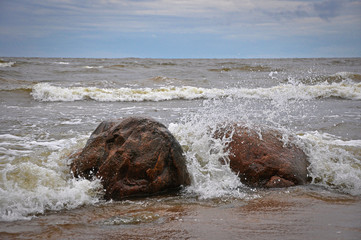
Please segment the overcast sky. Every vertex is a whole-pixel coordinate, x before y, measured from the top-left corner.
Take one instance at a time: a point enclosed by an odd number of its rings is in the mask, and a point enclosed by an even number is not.
[[[248,58],[309,57],[361,57],[361,0],[0,0],[0,56],[59,57],[96,57],[107,58],[130,57],[172,58]]]

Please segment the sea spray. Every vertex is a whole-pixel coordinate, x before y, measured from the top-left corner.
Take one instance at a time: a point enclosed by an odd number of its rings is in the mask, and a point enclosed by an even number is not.
[[[220,162],[228,163],[228,152],[224,150],[232,137],[220,139],[213,136],[221,128],[226,130],[232,136],[232,126],[235,124],[254,129],[259,132],[262,139],[262,128],[270,128],[279,131],[282,136],[281,140],[286,144],[291,141],[302,149],[306,154],[310,163],[308,170],[313,184],[355,195],[361,195],[361,140],[346,140],[330,134],[316,131],[309,131],[297,128],[297,122],[304,121],[313,115],[314,110],[311,103],[298,100],[285,100],[281,98],[270,101],[257,102],[258,109],[254,107],[254,101],[245,101],[229,98],[205,100],[202,107],[196,112],[191,112],[185,115],[181,122],[176,124],[170,124],[169,129],[177,138],[183,147],[188,161],[188,168],[193,179],[192,186],[187,190],[197,194],[202,198],[209,198],[225,196],[231,196],[245,197],[247,190],[240,182],[236,174],[231,172],[228,164],[224,165]],[[302,119],[299,118],[299,113],[302,113]]]
[[[283,120],[288,117],[285,112],[295,108],[289,108],[282,104],[284,102],[269,101],[257,102],[258,109],[254,107],[254,101],[247,100],[242,101],[228,97],[226,98],[205,100],[197,112],[190,112],[183,117],[180,123],[173,123],[169,125],[169,129],[176,137],[184,149],[188,164],[187,166],[192,178],[192,182],[191,186],[187,188],[187,192],[198,195],[201,199],[224,197],[228,197],[245,198],[250,197],[249,193],[250,189],[242,184],[239,179],[236,172],[232,172],[229,165],[229,152],[225,150],[231,140],[234,129],[237,125],[254,129],[262,136],[261,127],[276,128],[284,135],[282,139],[286,144],[289,139],[289,133],[283,128],[280,120],[280,116],[284,115]],[[219,131],[226,133],[222,139],[216,136]]]
[[[247,195],[240,190],[243,186],[243,185],[235,173],[230,170],[228,159],[228,153],[224,150],[226,145],[231,140],[227,137],[219,139],[215,138],[214,134],[219,125],[215,122],[211,122],[209,118],[201,118],[194,116],[191,120],[176,124],[170,124],[169,129],[177,138],[184,150],[187,161],[187,167],[191,177],[191,185],[185,190],[189,193],[198,195],[202,199],[225,197],[235,197],[242,198]]]

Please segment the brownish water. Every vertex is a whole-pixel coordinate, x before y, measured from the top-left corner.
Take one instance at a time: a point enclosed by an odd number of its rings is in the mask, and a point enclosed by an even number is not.
[[[72,210],[65,210],[58,212],[48,212],[29,221],[0,222],[0,239],[7,239],[329,239],[361,239],[361,198],[319,190],[315,191],[297,188],[289,190],[276,190],[257,193],[257,197],[247,200],[238,199],[197,201],[195,198],[186,200],[180,196],[165,196],[87,206]]]

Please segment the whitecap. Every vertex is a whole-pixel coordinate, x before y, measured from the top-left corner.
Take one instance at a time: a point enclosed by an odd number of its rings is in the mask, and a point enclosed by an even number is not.
[[[105,67],[103,66],[85,66],[82,68],[91,69],[100,69]]]
[[[17,62],[0,62],[0,67],[11,67]]]
[[[266,88],[228,88],[224,89],[214,88],[207,88],[187,86],[170,86],[155,88],[108,88],[86,87],[63,87],[50,85],[49,83],[40,83],[33,86],[31,94],[35,100],[42,101],[75,101],[84,100],[129,102],[130,101],[162,101],[184,99],[184,100],[222,98],[226,97],[231,98],[268,99],[279,101],[286,101],[292,99],[299,99],[304,100],[335,97],[344,99],[361,100],[361,83],[352,83],[343,81],[338,83],[324,83],[315,85],[293,84],[284,84]]]

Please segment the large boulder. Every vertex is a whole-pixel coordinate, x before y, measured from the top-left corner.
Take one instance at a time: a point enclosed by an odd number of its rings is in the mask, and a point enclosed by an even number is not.
[[[119,200],[125,197],[155,194],[161,192],[179,188],[181,185],[190,185],[190,179],[187,171],[185,158],[181,147],[177,141],[164,125],[152,119],[139,117],[133,117],[123,120],[103,121],[91,135],[83,150],[72,156],[71,169],[75,177],[83,177],[89,179],[95,178],[100,178],[105,190],[105,199],[110,199]]]
[[[291,141],[286,142],[282,141],[282,134],[274,130],[254,130],[244,127],[234,126],[234,131],[228,146],[230,165],[231,169],[238,174],[242,182],[251,187],[264,187],[268,188],[283,187],[287,187],[297,185],[302,185],[307,183],[307,168],[309,164],[305,153]],[[227,137],[231,136],[229,132]]]

